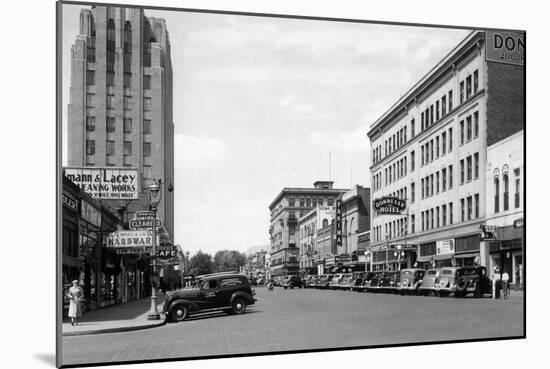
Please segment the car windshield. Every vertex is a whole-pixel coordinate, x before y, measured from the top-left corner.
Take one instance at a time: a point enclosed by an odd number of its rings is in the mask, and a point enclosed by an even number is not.
[[[469,269],[462,269],[457,271],[457,275],[466,275],[464,276],[471,275],[475,275],[477,274],[477,270],[473,268],[472,269],[468,268]]]
[[[451,270],[443,270],[442,273],[444,275],[452,275],[453,273],[453,271]]]
[[[431,270],[427,272],[427,275],[436,275],[437,273],[437,271],[433,270]]]

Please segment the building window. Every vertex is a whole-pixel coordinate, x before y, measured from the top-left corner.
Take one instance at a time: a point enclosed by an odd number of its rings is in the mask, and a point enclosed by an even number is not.
[[[126,156],[132,155],[132,142],[130,141],[124,141],[123,146],[123,155]]]
[[[439,206],[437,207],[436,208],[436,227],[439,228],[440,226],[440,210]]]
[[[329,206],[333,206],[334,204],[334,199],[328,199],[327,204]]]
[[[425,180],[423,177],[421,180],[421,199],[424,199],[425,197]]]
[[[450,152],[452,151],[453,143],[452,128],[450,128],[449,131],[449,144],[448,151]]]
[[[461,221],[464,222],[465,220],[465,200],[463,199],[460,200],[461,204]]]
[[[411,233],[415,234],[415,215],[413,214],[411,214]]]
[[[425,119],[424,112],[421,112],[421,130],[422,132],[425,128]]]
[[[95,131],[95,117],[91,116],[87,116],[86,119],[86,131],[90,132]]]
[[[442,190],[443,192],[446,191],[447,183],[447,177],[446,179],[447,173],[446,168],[444,168],[441,170],[442,184]]]
[[[294,207],[295,205],[295,199],[293,198],[289,198],[289,207]]]
[[[124,128],[123,126],[124,133],[131,133],[132,131],[132,119],[130,118],[124,118],[123,123]]]
[[[143,88],[146,89],[151,89],[151,75],[144,75],[143,78]]]
[[[305,199],[303,198],[301,198],[299,199],[300,207],[304,207],[305,205]]]
[[[461,121],[460,122],[461,137],[460,144],[463,145],[464,143],[464,122],[463,120]]]
[[[449,225],[452,225],[453,223],[453,203],[451,203],[453,202],[449,203]]]
[[[447,105],[446,100],[446,95],[442,96],[441,101],[442,116],[443,118],[446,114]]]
[[[449,113],[452,112],[453,106],[453,94],[451,89],[448,94],[448,99]]]
[[[446,226],[447,214],[446,215],[447,209],[446,205],[442,205],[442,225],[443,227]]]
[[[479,177],[479,153],[475,153],[474,156],[474,179],[478,179]]]
[[[415,119],[411,119],[410,125],[411,131],[411,138],[414,138],[415,134]]]
[[[95,105],[95,95],[92,93],[87,93],[86,96],[86,106],[89,107],[94,107]]]
[[[467,198],[468,214],[468,220],[471,220],[472,218],[472,196],[470,196]]]
[[[494,200],[494,212],[497,213],[499,212],[499,190],[500,192],[499,185],[499,181],[498,177],[495,177],[494,182],[494,193],[495,191]]]
[[[474,196],[475,208],[475,218],[479,218],[479,194],[477,194]]]
[[[144,97],[143,102],[143,110],[146,111],[150,111],[151,109],[151,98],[149,97]]]
[[[434,208],[430,209],[430,217],[431,221],[430,228],[433,229],[434,227],[434,209],[432,209]]]
[[[435,122],[434,117],[434,108],[433,103],[430,107],[430,125],[431,125]]]
[[[415,182],[411,183],[411,203],[414,203],[415,199],[415,183],[413,183]]]
[[[477,93],[479,86],[478,70],[475,70],[473,73],[473,90],[474,94]]]
[[[411,162],[411,171],[412,173],[415,169],[415,152],[413,151],[411,151],[411,156],[410,154],[411,158],[410,160]]]
[[[86,73],[86,81],[87,85],[95,85],[95,71],[93,70],[87,70]]]
[[[462,104],[464,100],[464,81],[461,81],[460,84],[460,104]]]
[[[109,94],[107,95],[106,96],[106,105],[107,109],[113,109],[114,107],[114,95]]]
[[[503,210],[506,211],[509,209],[509,181],[508,174],[504,174],[503,177],[504,190],[503,203]]]
[[[433,196],[434,192],[434,176],[432,173],[430,176],[430,196]]]
[[[440,190],[440,175],[439,171],[437,172],[436,173],[436,193],[439,194]]]
[[[312,199],[308,198],[306,200],[306,207],[310,207],[312,206],[311,204],[311,200]]]
[[[474,138],[478,137],[479,133],[479,114],[476,110],[473,115],[474,119]]]
[[[470,156],[468,156],[466,160],[467,160],[467,180],[468,182],[472,180],[472,157]]]
[[[106,128],[107,132],[111,133],[115,132],[115,118],[113,117],[107,117],[106,120]]]
[[[115,24],[113,19],[109,19],[107,26],[107,57],[106,61],[107,65],[107,72],[114,72],[115,52]]]
[[[434,140],[432,140],[434,139],[430,140],[430,162],[433,162],[434,158]]]
[[[144,142],[143,145],[143,156],[146,157],[150,157],[151,155],[151,143],[149,142]]]
[[[425,152],[424,144],[421,148],[421,166],[424,166],[424,150]]]
[[[86,140],[86,151],[87,155],[95,155],[95,140]]]
[[[460,183],[461,185],[464,184],[465,175],[464,160],[463,158],[461,161],[460,159],[460,173],[461,171],[460,178]]]
[[[95,63],[95,47],[96,35],[95,26],[93,20],[91,20],[91,36],[88,40],[87,47],[87,62],[91,63]]]
[[[439,143],[440,139],[438,135],[436,138],[436,158],[439,158],[439,146],[440,148]]]
[[[466,118],[467,124],[467,141],[470,141],[472,138],[472,118],[473,117],[469,116]]]
[[[443,132],[441,136],[442,150],[442,155],[445,155],[446,153],[446,141],[447,137],[446,136],[446,132]]]
[[[151,134],[151,120],[145,119],[143,121],[143,134]]]
[[[466,99],[468,99],[471,97],[472,91],[472,77],[470,76],[469,75],[466,79]]]
[[[520,170],[521,169],[517,168],[515,170],[514,168],[515,182],[515,208],[519,208],[520,206],[520,180],[519,176],[520,174]]]
[[[107,72],[106,75],[106,85],[109,86],[114,86],[114,73],[112,72]]]
[[[124,96],[123,99],[123,109],[126,110],[131,110],[132,102],[132,97],[130,96]]]
[[[107,143],[106,148],[106,152],[107,156],[110,156],[115,155],[115,141],[108,140]]]
[[[452,189],[453,185],[453,168],[451,164],[449,167],[449,189]]]
[[[439,117],[440,113],[439,106],[439,101],[436,101],[435,111],[436,113],[435,121],[439,121],[440,115]]]
[[[143,177],[147,179],[153,178],[152,177],[152,170],[151,166],[147,165],[144,165],[143,168]]]

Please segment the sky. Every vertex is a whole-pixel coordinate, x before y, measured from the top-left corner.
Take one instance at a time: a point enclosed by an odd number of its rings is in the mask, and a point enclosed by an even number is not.
[[[469,34],[467,30],[327,21],[145,10],[145,15],[165,18],[171,43],[173,74],[173,105],[175,133],[175,219],[174,242],[193,253],[199,250],[212,253],[222,249],[245,250],[253,246],[269,245],[269,205],[284,187],[311,187],[316,180],[333,180],[335,188],[350,188],[357,184],[370,188],[370,147],[367,135],[370,125]],[[62,38],[63,68],[63,126],[66,132],[70,69],[70,48],[78,33],[80,5],[64,5]]]

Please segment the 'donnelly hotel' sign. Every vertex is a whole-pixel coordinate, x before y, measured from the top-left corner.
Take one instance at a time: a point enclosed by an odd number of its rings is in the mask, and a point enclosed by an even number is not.
[[[137,169],[125,168],[110,168],[88,167],[71,167],[64,168],[65,176],[81,188],[85,192],[89,194],[94,198],[99,199],[138,199],[138,185],[139,177]]]
[[[406,207],[405,201],[396,197],[384,197],[377,199],[375,199],[374,204],[374,210],[378,212],[378,214],[400,214]]]

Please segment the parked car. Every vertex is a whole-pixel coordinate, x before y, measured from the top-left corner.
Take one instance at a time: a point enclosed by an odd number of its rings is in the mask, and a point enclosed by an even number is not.
[[[232,314],[241,314],[245,312],[248,305],[252,305],[257,301],[254,297],[255,293],[251,288],[248,278],[244,275],[233,273],[217,273],[198,277],[195,283],[192,287],[172,292],[167,292],[163,308],[167,321],[181,321],[186,319],[192,314],[220,310]]]
[[[455,286],[456,272],[459,267],[443,267],[440,271],[439,276],[436,280],[434,286],[434,294],[443,297],[447,296],[455,291]]]
[[[354,272],[353,275],[351,283],[350,290],[355,291],[360,291],[362,288],[363,283],[364,283],[367,278],[369,279],[371,278],[374,273],[370,272]],[[369,277],[370,274],[370,278]]]
[[[330,274],[326,274],[321,276],[316,286],[316,288],[321,289],[326,289],[328,288],[330,283],[334,276],[335,275]]]
[[[275,286],[279,286],[280,288],[283,279],[287,277],[285,276],[277,276],[273,278],[273,285]]]
[[[483,297],[484,293],[492,294],[492,288],[491,281],[487,275],[486,268],[482,266],[465,266],[457,269],[456,274],[455,286],[456,286],[454,293],[455,297],[463,297],[470,293],[472,293],[474,297]]]
[[[319,276],[317,275],[311,275],[307,277],[305,284],[305,288],[314,288],[316,285],[319,279]]]
[[[384,292],[388,293],[395,292],[396,287],[396,283],[399,279],[399,271],[387,271],[380,280],[378,286],[378,291]]]
[[[425,269],[415,268],[405,269],[401,270],[400,281],[399,294],[411,293],[418,294],[420,285],[421,286],[425,273]]]
[[[354,273],[347,274],[349,275],[339,284],[340,289],[347,290],[351,290],[351,289],[355,282],[359,274],[365,272],[354,272]]]
[[[347,273],[342,275],[337,285],[334,286],[334,289],[344,290],[349,288],[349,286],[351,279],[353,275],[352,273]]]
[[[294,287],[303,288],[304,284],[303,281],[300,276],[296,275],[290,275],[281,281],[281,286],[285,289],[289,288],[293,289]]]
[[[372,279],[365,285],[365,290],[368,292],[376,292],[380,290],[381,284],[382,279],[384,278],[387,272],[376,272]]]
[[[418,290],[420,294],[422,294],[426,296],[430,294],[431,293],[435,293],[435,283],[436,281],[439,277],[441,269],[439,268],[433,268],[427,270],[422,280],[422,282]]]
[[[329,284],[329,288],[335,290],[333,289],[337,289],[340,282],[344,276],[344,274],[334,274]]]
[[[366,272],[364,276],[360,277],[356,282],[356,286],[351,289],[360,292],[365,292],[367,287],[371,284],[371,279],[375,276],[375,272]]]

